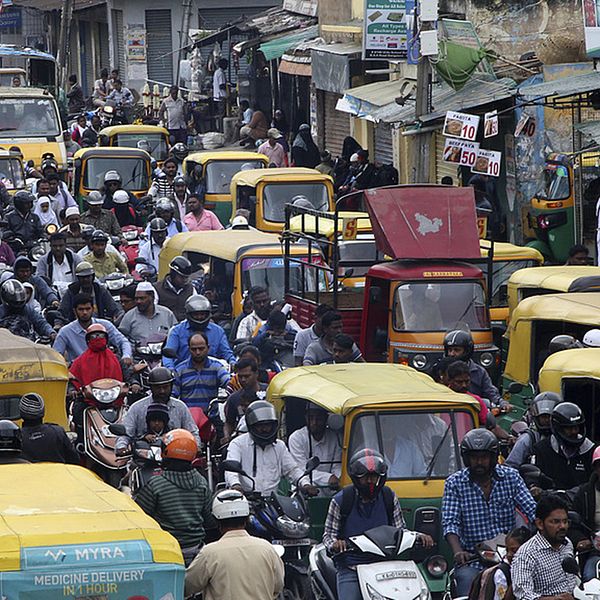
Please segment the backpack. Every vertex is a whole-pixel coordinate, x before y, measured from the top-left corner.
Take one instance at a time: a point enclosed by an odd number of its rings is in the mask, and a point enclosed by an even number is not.
[[[343,488],[340,509],[340,530],[342,529],[348,516],[351,512],[355,501],[355,490],[354,485],[350,485]],[[383,498],[389,525],[393,525],[393,518],[395,495],[394,491],[385,485],[382,489]]]
[[[492,567],[483,570],[478,573],[472,583],[470,591],[468,596],[468,600],[493,600],[495,595],[495,588],[494,577],[497,570],[499,569],[504,573],[507,583],[507,587],[511,585],[510,565],[502,561],[501,563]]]

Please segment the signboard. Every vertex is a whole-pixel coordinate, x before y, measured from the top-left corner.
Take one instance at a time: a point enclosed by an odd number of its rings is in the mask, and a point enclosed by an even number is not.
[[[484,137],[486,138],[493,137],[497,135],[499,130],[498,119],[498,114],[496,110],[491,112],[485,113],[484,118]]]
[[[317,17],[318,4],[317,0],[284,0],[283,5],[283,9],[290,12],[307,16]]]
[[[343,218],[343,240],[347,241],[351,240],[355,240],[357,236],[357,218]]]
[[[128,62],[146,62],[146,36],[145,27],[140,25],[130,25],[127,31],[126,42],[126,54]]]
[[[20,29],[22,24],[22,15],[21,8],[14,7],[10,8],[6,8],[7,5],[4,4],[0,6],[0,30],[7,29]]]
[[[479,149],[479,143],[449,138],[446,137],[443,155],[443,161],[457,164],[462,166],[473,167],[475,163]]]
[[[412,40],[412,29],[415,4],[415,0],[365,0],[365,6],[363,40],[363,59],[403,60],[407,58],[409,36]]]
[[[484,150],[479,149],[477,157],[472,172],[496,177],[500,176],[500,169],[502,153],[497,151]]]
[[[583,8],[584,30],[585,44],[587,56],[591,58],[600,58],[600,0],[583,0]]]
[[[443,134],[447,136],[474,141],[476,137],[480,118],[479,116],[451,111],[447,111],[443,130]]]

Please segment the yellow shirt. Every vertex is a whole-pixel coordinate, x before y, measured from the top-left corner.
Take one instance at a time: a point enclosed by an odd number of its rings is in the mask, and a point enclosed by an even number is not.
[[[126,264],[120,256],[112,252],[105,252],[105,255],[101,258],[96,258],[92,251],[91,253],[85,255],[83,260],[89,262],[94,269],[95,275],[99,278],[109,275],[116,272],[127,274],[128,270]]]

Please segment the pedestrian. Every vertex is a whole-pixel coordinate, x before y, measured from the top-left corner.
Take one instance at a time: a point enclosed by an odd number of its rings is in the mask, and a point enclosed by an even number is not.
[[[280,167],[285,167],[287,162],[285,152],[283,146],[277,141],[281,136],[280,132],[274,128],[270,128],[267,133],[267,141],[264,142],[258,147],[257,152],[268,157],[269,161],[269,166]]]
[[[204,197],[199,197],[195,195],[191,195],[188,199],[187,204],[189,211],[185,216],[183,222],[189,231],[199,231],[222,230],[223,226],[219,220],[215,213],[205,208],[205,201]]]
[[[341,313],[331,310],[324,314],[321,320],[321,324],[322,334],[320,338],[308,346],[304,355],[303,362],[305,366],[334,363],[333,347],[334,341],[337,335],[343,333],[343,325]],[[350,362],[364,362],[362,355],[356,344],[353,344],[353,349]]]
[[[159,109],[158,117],[165,125],[173,139],[172,143],[187,143],[187,132],[188,110],[187,102],[179,94],[179,89],[177,85],[172,85],[169,90],[169,94],[163,101]]]
[[[76,74],[73,74],[69,76],[68,80],[70,88],[66,94],[68,101],[68,108],[69,114],[76,114],[85,108],[85,100],[83,91],[78,82]]]
[[[204,600],[252,600],[256,598],[268,600],[278,597],[284,587],[284,566],[272,544],[266,540],[250,536],[246,530],[250,510],[248,500],[238,490],[223,490],[216,495],[212,504],[212,512],[222,538],[203,547],[187,570],[185,580],[185,597],[201,593]]]
[[[260,108],[258,104],[255,104],[253,108],[253,114],[250,123],[240,128],[240,146],[250,145],[254,145],[257,140],[265,138],[269,128],[267,119],[264,113]]]
[[[302,167],[315,168],[321,162],[320,153],[312,138],[309,124],[301,124],[292,145],[291,152],[292,165],[296,167]]]
[[[277,109],[274,111],[273,118],[271,124],[271,128],[276,128],[282,134],[284,138],[287,138],[290,132],[290,128],[287,119],[283,110],[281,109]]]
[[[536,535],[522,545],[514,556],[511,567],[513,591],[516,600],[546,599],[551,600],[573,600],[573,593],[577,583],[577,577],[564,571],[562,564],[564,559],[573,557],[573,545],[567,537],[568,525],[568,506],[564,500],[555,494],[546,494],[540,499],[535,510]]]
[[[226,101],[228,94],[227,77],[225,71],[229,67],[229,62],[224,58],[220,58],[217,64],[217,68],[213,75],[213,100],[216,106],[216,115],[222,117],[225,113],[226,105]]]
[[[246,99],[242,99],[239,104],[239,111],[240,117],[239,126],[241,127],[249,124],[252,118],[253,111],[250,107],[250,102]]]

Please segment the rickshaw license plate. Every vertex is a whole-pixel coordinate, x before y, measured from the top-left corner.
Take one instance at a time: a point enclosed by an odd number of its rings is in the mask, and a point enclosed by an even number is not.
[[[382,573],[377,574],[375,578],[378,581],[383,581],[393,579],[402,578],[411,579],[415,579],[418,577],[414,571],[404,570],[398,570],[396,571],[390,571]]]
[[[312,540],[308,538],[302,538],[298,539],[290,539],[272,540],[272,544],[276,545],[289,546],[307,546],[312,545]]]

